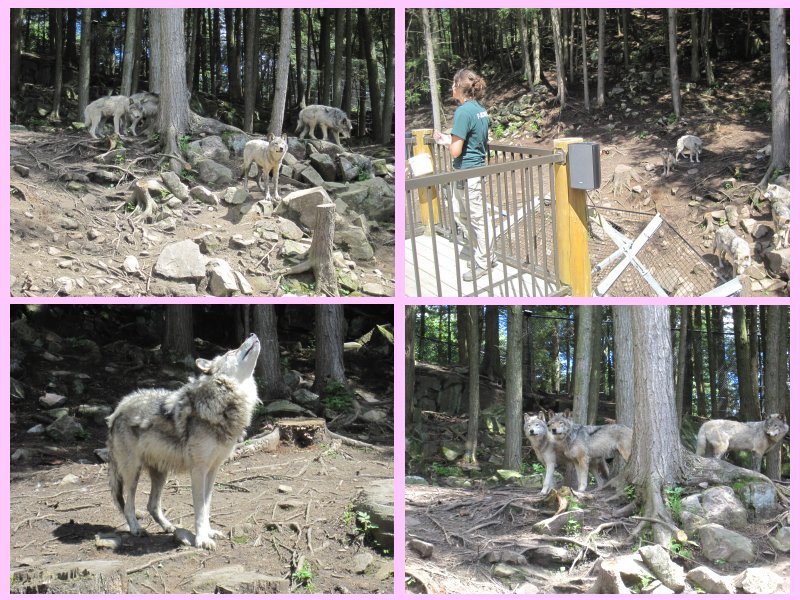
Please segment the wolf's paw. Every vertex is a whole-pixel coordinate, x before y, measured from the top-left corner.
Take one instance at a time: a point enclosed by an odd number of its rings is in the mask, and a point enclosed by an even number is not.
[[[148,534],[147,533],[140,525],[136,524],[135,526],[130,526],[129,528],[131,536],[132,535],[138,537],[145,536]]]
[[[216,550],[216,544],[206,533],[201,535],[197,535],[195,541],[195,546],[198,548],[210,550]]]
[[[225,533],[218,530],[213,529],[209,529],[208,534],[210,538],[219,539],[225,538],[226,534]]]

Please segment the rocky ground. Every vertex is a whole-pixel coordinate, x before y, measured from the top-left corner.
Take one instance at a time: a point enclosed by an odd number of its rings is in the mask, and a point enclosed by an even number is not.
[[[714,230],[729,223],[750,247],[753,263],[740,278],[745,296],[788,296],[789,248],[775,249],[775,213],[758,185],[768,166],[770,149],[769,94],[770,83],[768,59],[748,64],[722,63],[717,68],[718,84],[712,88],[690,82],[682,88],[682,119],[674,119],[668,83],[668,69],[658,68],[607,74],[609,90],[605,107],[586,112],[581,101],[582,91],[578,84],[569,89],[569,104],[559,111],[551,91],[542,85],[531,91],[492,66],[484,67],[489,91],[484,101],[491,118],[490,142],[551,148],[556,137],[578,137],[601,144],[602,188],[589,194],[591,214],[597,224],[600,214],[627,237],[636,237],[657,211],[670,226],[662,228],[650,250],[643,250],[643,262],[670,295],[698,295],[735,277],[726,261],[721,268],[713,252]],[[700,163],[690,163],[685,157],[665,176],[659,152],[666,147],[674,153],[679,136],[695,134],[705,141]],[[616,250],[598,226],[592,226],[590,246],[591,261],[594,266]],[[629,266],[628,273],[634,281],[621,281],[608,295],[653,295],[653,291]],[[423,108],[407,111],[406,128],[430,127],[430,111]],[[775,173],[775,182],[789,189],[788,174]],[[618,172],[623,176],[615,191],[613,184]],[[445,112],[452,115],[452,103]],[[676,268],[680,273],[664,272]]]
[[[248,135],[232,132],[185,141],[186,167],[180,175],[161,171],[159,151],[145,138],[91,140],[85,132],[74,132],[46,125],[33,125],[34,130],[11,125],[11,294],[18,296],[154,296],[315,295],[312,273],[289,274],[290,268],[302,262],[308,252],[314,225],[313,207],[324,201],[336,202],[335,253],[341,295],[391,296],[394,292],[394,159],[391,147],[363,146],[350,150],[328,142],[291,138],[280,178],[282,201],[267,201],[251,179],[247,190],[241,184],[241,154]]]

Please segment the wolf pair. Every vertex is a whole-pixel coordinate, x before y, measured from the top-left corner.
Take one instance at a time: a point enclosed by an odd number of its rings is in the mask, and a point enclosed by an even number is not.
[[[221,535],[210,527],[210,504],[215,477],[220,466],[229,456],[236,442],[250,423],[253,409],[259,401],[253,373],[260,351],[260,342],[255,334],[251,334],[241,346],[211,360],[198,359],[195,364],[202,374],[177,390],[153,389],[136,391],[123,398],[108,420],[109,476],[113,499],[123,514],[133,535],[142,535],[143,530],[137,519],[134,502],[137,485],[142,469],[147,470],[151,480],[151,488],[147,509],[152,518],[168,533],[176,529],[161,510],[161,493],[170,472],[190,472],[196,532],[195,547],[213,549],[215,545],[213,538]]]
[[[781,442],[790,429],[783,414],[770,414],[763,421],[745,422],[739,422],[721,419],[715,419],[706,422],[700,427],[697,438],[696,453],[701,456],[706,456],[709,449],[715,459],[720,459],[729,451],[748,451],[752,453],[752,470],[761,472],[762,459],[764,455]]]
[[[525,414],[523,432],[528,439],[539,461],[544,464],[546,471],[541,493],[546,493],[553,488],[553,477],[556,465],[573,463],[578,476],[578,491],[585,491],[588,484],[588,476],[590,469],[600,483],[608,477],[608,467],[605,461],[618,455],[627,461],[630,456],[632,437],[632,430],[625,426],[617,424],[594,426],[576,424],[570,418],[570,410],[558,414],[540,412],[536,415]]]
[[[690,162],[699,162],[700,154],[702,150],[703,144],[702,140],[696,136],[690,135],[681,136],[676,145],[676,150],[674,159],[671,152],[668,148],[662,148],[660,154],[663,165],[663,176],[669,176],[671,168],[677,164],[679,157],[688,152]]]
[[[97,138],[98,130],[102,130],[103,124],[107,118],[113,118],[115,134],[120,135],[120,125],[123,124],[123,131],[130,123],[130,128],[134,136],[137,135],[136,130],[137,125],[144,119],[151,121],[157,116],[159,105],[159,95],[149,92],[139,92],[129,97],[122,95],[108,96],[98,99],[87,105],[84,114],[84,121],[91,137]]]

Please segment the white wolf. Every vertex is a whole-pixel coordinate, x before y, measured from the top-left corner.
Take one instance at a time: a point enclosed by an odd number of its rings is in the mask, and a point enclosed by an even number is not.
[[[107,420],[109,428],[108,447],[110,451],[109,476],[113,499],[124,515],[133,535],[141,535],[143,531],[136,517],[134,500],[139,476],[143,468],[148,471],[151,481],[151,490],[147,508],[153,519],[168,533],[176,529],[162,512],[160,500],[163,487],[170,473],[189,471],[191,479],[196,532],[195,545],[199,548],[212,549],[216,546],[211,538],[222,535],[210,527],[210,502],[217,469],[229,455],[241,433],[250,423],[253,409],[259,401],[255,382],[252,376],[260,350],[260,342],[255,334],[251,334],[241,346],[211,360],[199,359],[195,363],[202,374],[177,390],[151,389],[136,391],[123,398],[112,415]]]
[[[345,138],[349,138],[352,127],[351,123],[344,111],[338,108],[322,105],[310,105],[300,111],[296,132],[300,132],[299,138],[303,139],[308,132],[312,139],[317,139],[314,134],[316,126],[319,125],[322,131],[322,140],[327,139],[327,132],[330,128],[337,145],[341,145],[340,135]]]
[[[733,229],[728,225],[724,225],[717,230],[715,237],[713,248],[713,252],[718,253],[719,266],[722,267],[723,259],[728,255],[734,275],[738,276],[743,274],[747,268],[751,266],[752,261],[750,248],[746,241],[737,235]]]
[[[274,185],[274,196],[276,200],[280,200],[278,184],[282,162],[287,152],[288,146],[288,140],[286,134],[278,138],[271,134],[267,140],[251,140],[246,143],[243,153],[244,186],[247,190],[250,169],[253,162],[259,167],[256,176],[257,184],[263,175],[264,181],[265,200],[271,200],[269,188],[271,174]]]
[[[702,140],[698,137],[691,135],[687,135],[680,137],[677,143],[675,157],[676,163],[679,159],[679,156],[684,154],[685,152],[689,152],[690,162],[694,162],[693,157],[696,158],[696,162],[700,162],[700,154],[702,150],[703,144]]]
[[[120,123],[126,123],[128,119],[136,120],[141,119],[141,107],[129,97],[121,95],[100,98],[87,105],[84,114],[86,126],[92,138],[97,138],[97,130],[102,128],[106,118],[113,117],[114,131],[119,137],[120,133]]]
[[[143,120],[147,120],[149,128],[158,114],[160,98],[158,94],[150,92],[139,92],[134,94],[129,98],[140,107],[141,114],[137,117],[133,118],[130,129],[134,136],[138,135],[136,131],[136,126]]]
[[[790,191],[781,186],[773,184],[768,184],[765,196],[771,203],[772,213],[776,231],[774,246],[776,250],[789,246],[790,216]]]

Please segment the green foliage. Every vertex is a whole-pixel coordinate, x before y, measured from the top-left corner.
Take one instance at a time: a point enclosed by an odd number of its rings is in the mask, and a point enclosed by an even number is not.
[[[368,168],[360,167],[356,178],[358,182],[359,181],[364,181],[370,179],[372,176]]]
[[[676,123],[678,119],[677,115],[673,112],[668,115],[667,120],[668,124],[672,125]]]
[[[631,590],[635,593],[641,593],[643,589],[647,587],[648,585],[654,581],[654,577],[647,575],[640,575],[639,582],[631,586]]]
[[[313,574],[311,571],[308,561],[304,561],[301,567],[294,572],[291,577],[293,583],[297,586],[303,587],[306,592],[313,592]]]
[[[572,517],[570,517],[567,521],[564,527],[564,531],[566,535],[573,536],[577,535],[581,532],[583,528],[580,522]]]
[[[430,467],[432,473],[436,475],[441,477],[456,476],[462,476],[463,472],[460,467],[454,466],[443,465],[437,462],[433,462]]]
[[[188,149],[188,144],[191,138],[187,135],[181,135],[183,136],[179,136],[178,140],[179,146],[182,152],[186,153]]]
[[[677,541],[673,540],[670,545],[671,552],[678,556],[687,560],[693,560],[693,555],[692,550],[688,547]]]
[[[647,138],[651,134],[646,130],[644,130],[640,132],[637,137],[643,140]]]
[[[327,408],[336,412],[348,412],[352,407],[353,392],[345,385],[341,382],[330,380],[323,391],[321,403]]]
[[[677,523],[681,521],[682,505],[681,495],[684,491],[684,488],[680,486],[674,486],[665,490],[665,494],[667,498],[667,504]]]
[[[504,127],[503,124],[499,123],[495,126],[493,133],[493,137],[496,139],[499,139],[504,137],[506,132]]]
[[[637,494],[635,486],[629,483],[624,489],[627,499],[632,502],[636,500]]]
[[[237,544],[245,544],[247,543],[249,538],[245,535],[238,535],[240,536],[235,536],[233,537],[233,541]]]
[[[769,116],[771,112],[771,100],[768,98],[759,98],[754,101],[750,108],[750,112],[755,116]]]

